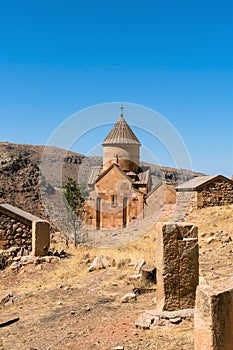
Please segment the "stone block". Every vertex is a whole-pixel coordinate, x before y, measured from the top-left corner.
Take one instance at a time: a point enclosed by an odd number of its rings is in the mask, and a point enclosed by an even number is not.
[[[142,278],[143,282],[147,285],[154,284],[156,284],[156,269],[153,265],[149,264],[145,264],[142,268]]]
[[[6,246],[8,242],[7,240],[1,240],[0,243],[0,250],[5,249]]]
[[[196,293],[195,316],[195,328],[194,332],[195,346],[195,350],[233,350],[233,278],[222,285],[212,287],[204,285],[199,285]]]
[[[156,257],[157,279],[157,289],[156,293],[157,301],[157,309],[161,311],[166,310],[175,310],[189,308],[193,308],[195,304],[195,293],[198,282],[199,275],[198,252],[198,230],[193,224],[187,223],[157,223],[156,228]]]
[[[7,249],[13,246],[22,247],[28,251],[32,251],[32,255],[46,255],[48,251],[49,247],[50,239],[49,228],[49,223],[31,214],[9,204],[5,203],[6,204],[0,204],[0,221],[2,229],[3,235],[0,239],[0,248]],[[33,251],[31,250],[33,245]]]
[[[42,221],[37,220],[32,222],[32,255],[36,256],[40,256],[47,255],[50,243],[50,227],[48,222],[41,220]]]

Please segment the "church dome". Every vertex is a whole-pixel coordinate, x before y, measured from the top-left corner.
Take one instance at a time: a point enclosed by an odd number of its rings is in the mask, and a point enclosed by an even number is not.
[[[103,147],[103,170],[105,170],[113,164],[118,164],[121,168],[123,170],[128,172],[132,171],[136,173],[139,171],[140,155],[140,148],[141,144],[140,142],[128,124],[125,120],[122,112],[119,119],[102,143]],[[122,105],[121,110],[124,109]]]
[[[118,121],[109,133],[105,139],[102,144],[104,145],[115,144],[130,144],[141,145],[138,139],[128,124],[125,120],[122,114],[121,115]]]

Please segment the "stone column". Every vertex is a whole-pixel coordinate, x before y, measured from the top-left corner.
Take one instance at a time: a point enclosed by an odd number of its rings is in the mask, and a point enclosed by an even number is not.
[[[166,310],[170,311],[188,308],[193,308],[195,304],[195,294],[199,279],[198,246],[198,229],[191,223],[156,223],[156,257],[157,279],[157,289],[156,293],[157,299],[157,304],[156,308],[160,311]]]
[[[195,329],[194,334],[195,346],[195,350],[233,350],[233,278],[222,285],[213,287],[202,285],[198,286],[196,295],[195,316]]]

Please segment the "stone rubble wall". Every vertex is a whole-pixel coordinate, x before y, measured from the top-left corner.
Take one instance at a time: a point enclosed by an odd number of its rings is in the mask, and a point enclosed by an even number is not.
[[[16,247],[17,246],[4,250],[0,250],[0,270],[4,270],[5,268],[13,262],[15,257],[24,255],[24,256],[28,255],[28,251],[23,249],[24,248]]]
[[[215,181],[208,184],[205,187],[198,191],[197,198],[197,207],[200,208],[212,206],[219,206],[233,203],[233,184],[227,181],[222,180],[220,181]]]
[[[32,248],[32,229],[31,225],[26,225],[26,224],[16,220],[4,214],[0,213],[0,249],[8,249],[14,246],[16,246],[21,248],[22,247],[30,252],[31,252]]]
[[[0,269],[2,269],[15,257],[19,254],[20,256],[25,255],[42,256],[48,253],[50,242],[50,226],[48,222],[9,204],[5,203],[0,205]]]
[[[220,180],[211,182],[197,191],[178,191],[176,195],[176,210],[178,214],[182,212],[187,213],[193,208],[197,209],[198,208],[217,206],[225,205],[233,203],[233,185],[228,181],[222,179]],[[182,215],[177,215],[180,217]]]

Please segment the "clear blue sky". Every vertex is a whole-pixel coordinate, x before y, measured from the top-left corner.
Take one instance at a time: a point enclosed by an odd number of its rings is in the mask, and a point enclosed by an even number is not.
[[[221,173],[231,177],[233,173],[233,76],[232,72],[233,54],[233,4],[231,0],[153,0],[78,0],[46,1],[16,0],[6,1],[0,0],[0,113],[1,119],[0,140],[18,143],[46,144],[50,136],[60,123],[74,113],[84,108],[106,102],[119,101],[140,104],[155,110],[164,116],[176,129],[182,137],[190,153],[194,170],[210,174]],[[87,152],[88,145],[83,144],[79,152]],[[118,119],[118,115],[110,115],[110,122]],[[168,165],[165,158],[160,157],[160,164]],[[96,116],[101,125],[101,116]]]

